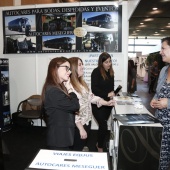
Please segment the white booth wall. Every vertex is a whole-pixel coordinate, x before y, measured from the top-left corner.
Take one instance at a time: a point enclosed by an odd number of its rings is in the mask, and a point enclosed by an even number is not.
[[[89,62],[94,62],[89,64],[95,68],[97,65],[98,56],[102,53],[59,53],[27,54],[3,54],[3,23],[0,26],[0,45],[1,43],[0,50],[1,58],[9,58],[9,70],[10,92],[10,107],[11,113],[16,112],[19,102],[25,99],[34,94],[41,94],[42,87],[46,76],[49,61],[53,58],[61,56],[70,57],[76,56],[82,58],[84,62],[85,68],[87,68]],[[113,62],[113,66],[115,73],[115,89],[120,83],[123,87],[123,91],[127,91],[127,67],[128,55],[128,34],[129,28],[128,21],[129,17],[128,10],[128,6],[133,7],[126,1],[121,2],[122,8],[122,52],[118,53],[111,53]],[[0,8],[0,20],[3,21],[2,12],[4,10],[20,9],[29,8],[40,8],[72,6],[79,6],[96,5],[96,2],[82,2],[80,3],[63,3],[38,5],[20,6],[6,7]],[[91,71],[87,72],[85,69],[85,78],[88,84],[90,83],[90,75]],[[98,2],[98,5],[113,5],[113,2]],[[96,124],[92,122],[92,129],[96,129]],[[135,7],[137,1],[138,0],[134,1]],[[39,121],[34,125],[39,125]]]

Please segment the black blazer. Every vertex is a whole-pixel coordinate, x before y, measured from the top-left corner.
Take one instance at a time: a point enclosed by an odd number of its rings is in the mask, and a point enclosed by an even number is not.
[[[47,116],[48,116],[47,121],[47,146],[60,147],[65,147],[72,146],[73,144],[74,137],[75,121],[75,112],[79,110],[79,102],[77,97],[75,93],[70,93],[70,98],[62,91],[59,89],[53,86],[49,86],[46,91],[45,96],[44,106]]]

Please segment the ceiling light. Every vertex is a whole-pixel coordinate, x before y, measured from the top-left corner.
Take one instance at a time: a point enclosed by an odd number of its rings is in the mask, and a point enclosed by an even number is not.
[[[156,35],[158,32],[155,32]]]
[[[151,9],[156,10],[159,9],[155,7]]]
[[[159,31],[164,32],[166,30],[161,30]]]
[[[138,27],[142,28],[147,26],[145,25],[141,25],[139,26]]]
[[[148,21],[153,21],[155,19],[151,18],[146,18],[148,19],[143,20],[147,22]]]
[[[162,13],[162,11],[160,10],[153,10],[155,11],[151,11],[150,14],[152,15]]]
[[[162,0],[162,2],[169,2],[170,0]]]
[[[145,23],[140,23],[141,25]]]

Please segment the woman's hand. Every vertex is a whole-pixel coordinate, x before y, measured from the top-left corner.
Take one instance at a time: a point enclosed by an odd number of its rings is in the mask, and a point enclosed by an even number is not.
[[[157,100],[153,99],[150,104],[152,108],[161,109],[167,108],[168,104],[168,99],[166,98],[161,98]]]
[[[81,139],[86,139],[87,137],[87,133],[84,128],[82,128],[79,130]]]
[[[79,130],[81,140],[82,139],[86,139],[87,137],[87,133],[84,128],[82,124],[80,123],[82,122],[77,122],[76,125]]]
[[[112,99],[113,100],[111,100],[107,102],[108,104],[108,106],[115,106],[116,102],[116,101]]]
[[[76,113],[75,111],[75,115],[79,115],[79,111],[77,111]]]
[[[69,77],[68,81],[63,82],[65,87],[66,87],[67,90],[71,89],[71,86],[70,79]]]
[[[114,106],[116,102],[115,100],[105,101],[105,100],[101,98],[101,99],[97,101],[97,106],[98,108],[104,105],[107,106]]]
[[[154,107],[154,103],[157,101],[154,99],[152,99],[150,103],[150,105],[153,109]]]
[[[114,91],[112,91],[108,93],[108,97],[112,99],[114,97],[112,96],[116,96],[115,95]]]

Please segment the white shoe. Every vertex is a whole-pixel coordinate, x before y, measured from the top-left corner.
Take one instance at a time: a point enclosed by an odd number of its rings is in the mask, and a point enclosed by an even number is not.
[[[85,145],[82,151],[85,152],[89,152],[89,148],[86,146]]]

